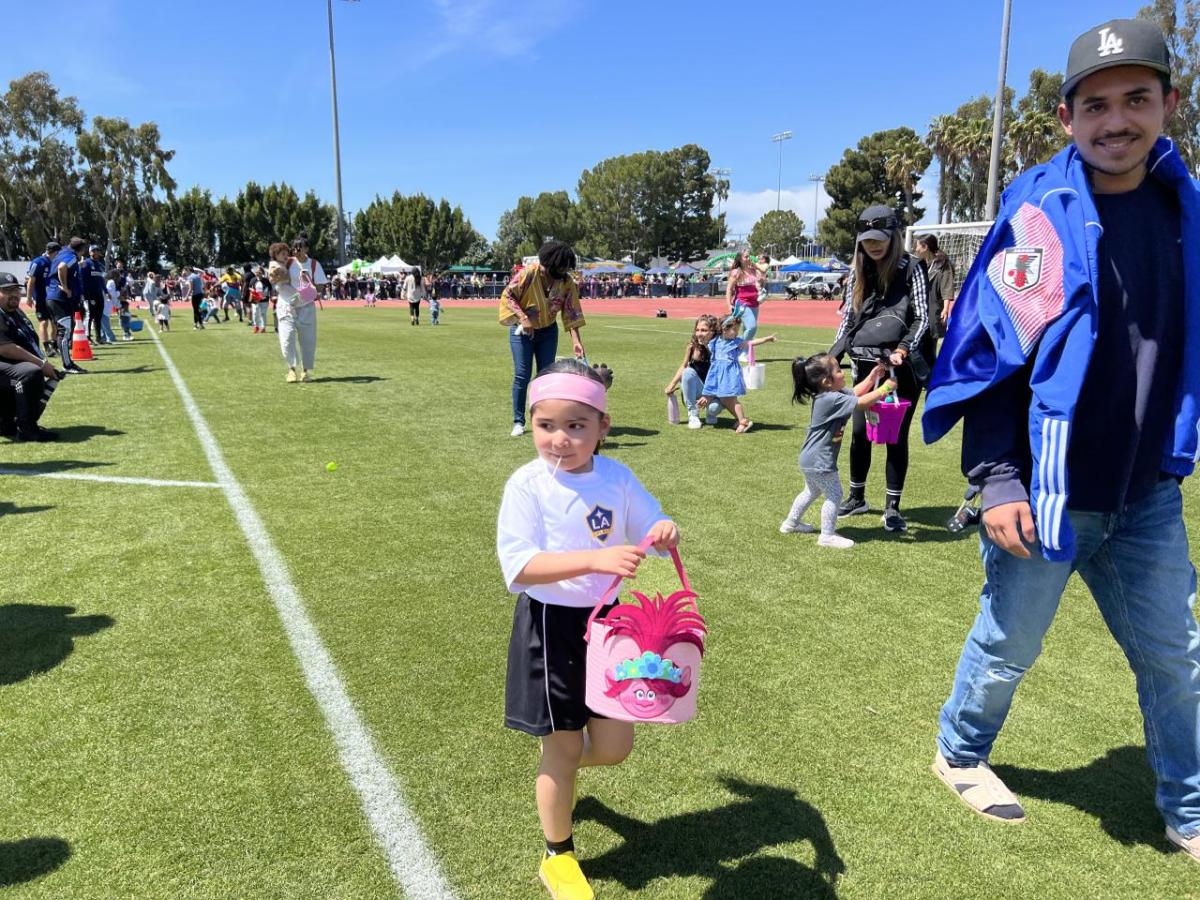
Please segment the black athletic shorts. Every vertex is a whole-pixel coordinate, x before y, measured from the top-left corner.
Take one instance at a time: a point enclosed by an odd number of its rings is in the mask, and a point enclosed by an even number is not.
[[[46,300],[43,298],[34,300],[35,317],[39,321],[54,321],[54,316]]]
[[[536,736],[544,736],[553,732],[582,730],[590,718],[603,718],[586,707],[586,644],[583,633],[592,609],[544,604],[522,592],[516,602],[509,648],[505,698],[505,726]],[[604,616],[614,604],[603,607],[599,615]]]

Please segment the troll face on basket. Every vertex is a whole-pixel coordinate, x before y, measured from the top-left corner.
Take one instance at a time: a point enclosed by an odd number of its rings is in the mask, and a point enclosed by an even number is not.
[[[672,649],[693,657],[695,653],[684,648],[691,647],[703,654],[706,628],[692,601],[696,594],[689,591],[679,591],[664,599],[660,593],[653,598],[633,592],[639,602],[617,606],[605,619],[611,630],[605,637],[605,642],[621,642],[624,646],[622,656],[605,674],[606,696],[617,698],[626,712],[638,718],[649,719],[662,714],[692,689],[692,670],[690,665],[681,665],[670,657]]]

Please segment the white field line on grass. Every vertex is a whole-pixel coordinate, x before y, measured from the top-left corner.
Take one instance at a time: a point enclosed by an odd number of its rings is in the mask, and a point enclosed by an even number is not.
[[[455,893],[441,873],[439,863],[425,843],[417,821],[405,803],[396,780],[374,746],[373,738],[349,697],[335,663],[319,635],[288,572],[287,565],[271,539],[265,525],[226,462],[216,440],[161,340],[150,332],[173,381],[214,474],[231,507],[256,560],[309,689],[318,704],[336,744],[341,764],[360,800],[368,822],[385,853],[394,876],[408,898],[455,898]]]
[[[646,332],[691,336],[694,332],[688,331],[657,329],[642,326],[628,326],[606,325],[603,324],[598,327],[613,329]],[[794,344],[803,346],[828,347],[829,343],[802,341],[797,341],[786,339],[780,339],[776,342],[783,344]]]
[[[117,476],[107,476],[83,473],[67,472],[47,472],[16,470],[0,468],[0,475],[68,480],[161,487],[220,488],[220,484],[213,482],[153,479],[149,478]]]

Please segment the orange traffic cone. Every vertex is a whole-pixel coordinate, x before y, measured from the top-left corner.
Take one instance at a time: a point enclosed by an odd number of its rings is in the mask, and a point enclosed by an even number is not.
[[[71,347],[71,355],[73,360],[94,360],[94,355],[84,329],[82,315],[76,312]]]

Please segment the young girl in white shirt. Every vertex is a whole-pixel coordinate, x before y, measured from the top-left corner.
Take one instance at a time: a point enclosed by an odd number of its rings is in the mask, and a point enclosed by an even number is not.
[[[632,751],[633,724],[594,716],[586,706],[586,645],[583,634],[592,608],[615,576],[632,577],[645,555],[636,545],[649,535],[658,551],[678,546],[678,529],[626,466],[595,453],[610,427],[604,383],[585,363],[564,359],[547,367],[528,385],[536,459],[519,468],[506,483],[498,521],[497,550],[508,591],[518,595],[509,645],[505,719],[506,726],[541,738],[542,755],[536,778],[537,808],[547,848],[538,873],[553,896],[592,897],[576,858],[572,836],[572,812],[577,772],[583,767],[619,764]]]

